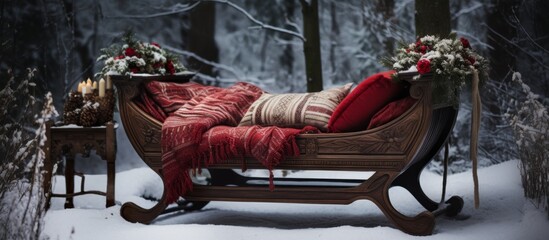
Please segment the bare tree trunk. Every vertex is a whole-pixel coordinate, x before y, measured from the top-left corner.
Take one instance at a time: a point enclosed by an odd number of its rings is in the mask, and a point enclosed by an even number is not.
[[[267,57],[267,53],[269,42],[269,33],[266,31],[264,31],[263,34],[263,40],[261,44],[260,56],[261,62],[260,66],[260,70],[262,73],[265,69],[265,65]]]
[[[375,6],[377,10],[377,11],[382,13],[385,20],[388,21],[395,21],[394,18],[394,10],[395,4],[394,0],[377,0]],[[385,39],[384,41],[385,49],[387,53],[393,53],[394,49],[394,39]]]
[[[449,0],[416,0],[415,3],[416,12],[415,14],[416,36],[421,37],[427,35],[435,35],[444,38],[448,36],[451,30],[450,19]]]
[[[198,6],[189,14],[190,26],[188,33],[188,50],[207,60],[214,62],[219,62],[219,51],[215,39],[215,22],[216,16],[215,3],[211,2],[204,2]],[[216,70],[211,65],[205,64],[192,57],[188,59],[188,66],[198,72],[211,76],[217,76],[218,74]]]
[[[282,71],[286,74],[284,77],[293,77],[294,60],[293,45],[291,44],[285,44],[284,47],[283,54],[279,58],[279,62],[285,71]],[[284,7],[287,18],[291,19],[294,17],[295,7],[295,1],[284,1]],[[293,37],[287,34],[280,34],[280,38],[287,41],[292,41]],[[291,85],[290,91],[293,92],[294,85],[292,80],[290,80],[290,87]],[[286,28],[291,28],[287,23]]]
[[[335,49],[337,46],[337,42],[339,38],[340,31],[339,26],[337,20],[337,11],[336,6],[334,1],[331,1],[330,4],[331,27],[330,42],[330,53],[329,55],[330,59],[331,73],[335,73],[336,71],[336,56]]]
[[[306,69],[307,87],[307,92],[317,92],[323,89],[322,71],[322,67],[320,45],[319,23],[318,10],[318,0],[312,0],[308,1],[304,0],[300,0],[302,6],[303,20],[303,28],[305,40],[304,45],[305,65]]]
[[[509,40],[511,40],[517,36],[516,26],[511,22],[508,19],[512,14],[513,7],[517,6],[517,1],[510,1],[492,0],[493,8],[488,14],[487,20],[488,30],[488,44],[494,48],[489,53],[491,61],[490,64],[490,73],[491,79],[498,81],[503,81],[507,75],[510,68],[514,68],[516,57],[515,48]]]

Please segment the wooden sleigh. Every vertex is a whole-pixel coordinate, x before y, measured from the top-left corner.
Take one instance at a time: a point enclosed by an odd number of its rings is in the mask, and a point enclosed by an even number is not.
[[[367,199],[375,203],[396,227],[407,233],[415,235],[429,235],[433,233],[436,215],[443,213],[449,216],[459,214],[463,205],[463,200],[455,195],[442,205],[430,199],[424,192],[420,185],[420,175],[423,169],[439,151],[447,140],[455,122],[457,111],[454,106],[432,105],[431,83],[432,77],[426,74],[415,80],[416,73],[402,73],[397,77],[410,83],[409,94],[418,101],[406,113],[394,120],[377,128],[358,132],[340,133],[302,134],[296,137],[300,151],[300,156],[287,158],[276,168],[292,170],[315,170],[376,172],[366,180],[276,178],[274,191],[270,191],[267,185],[256,184],[260,179],[268,183],[268,178],[262,179],[242,176],[231,170],[242,168],[242,159],[229,160],[222,164],[213,165],[208,168],[211,176],[207,185],[195,184],[194,190],[180,201],[178,210],[192,211],[201,209],[210,201],[276,202],[283,203],[346,204],[362,199]],[[154,80],[181,82],[189,81],[189,76],[175,76],[161,77],[127,76],[110,76],[117,89],[119,96],[119,109],[123,126],[131,143],[144,162],[162,178],[161,148],[160,144],[162,123],[150,116],[137,106],[133,99],[139,96],[142,83]],[[155,206],[150,209],[144,209],[129,201],[121,206],[121,216],[129,222],[149,223],[166,211],[166,190]],[[426,210],[412,217],[403,215],[392,206],[388,191],[392,186],[400,186],[409,191]],[[248,169],[264,169],[255,159],[245,159]],[[314,181],[314,186],[307,183]]]

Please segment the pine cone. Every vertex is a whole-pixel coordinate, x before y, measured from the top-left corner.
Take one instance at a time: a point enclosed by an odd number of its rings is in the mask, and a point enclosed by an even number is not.
[[[98,110],[98,119],[97,124],[99,125],[103,125],[111,120],[112,120],[112,115],[110,119],[109,117],[110,115],[109,114],[108,101],[106,97],[105,97],[98,99],[98,101],[99,105],[100,103]]]
[[[115,102],[114,93],[112,90],[107,90],[104,98],[99,98],[98,101],[100,103],[98,117],[98,123],[99,125],[103,125],[108,122],[113,120],[113,114]]]
[[[80,124],[80,116],[81,110],[82,109],[78,108],[72,111],[65,111],[64,114],[64,123],[68,125],[69,124],[81,125]]]
[[[84,104],[82,111],[80,115],[80,124],[85,127],[90,127],[95,125],[97,121],[97,117],[98,109],[99,104],[91,101],[89,101]]]
[[[89,102],[95,102],[95,97],[93,93],[87,93],[85,94],[83,99],[84,103]]]
[[[83,104],[83,98],[81,94],[73,91],[73,92],[69,93],[69,95],[65,102],[64,107],[64,120],[65,124],[77,124],[78,126],[80,115],[80,109],[82,108]]]

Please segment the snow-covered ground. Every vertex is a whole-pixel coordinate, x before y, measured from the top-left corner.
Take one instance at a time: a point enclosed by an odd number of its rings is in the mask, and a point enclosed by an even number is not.
[[[408,235],[394,228],[385,218],[379,209],[369,201],[358,201],[350,205],[318,205],[296,204],[212,202],[201,211],[184,214],[174,214],[161,217],[150,225],[136,224],[127,222],[119,216],[120,204],[104,209],[105,197],[88,195],[75,197],[75,209],[63,209],[64,198],[52,198],[52,208],[46,214],[43,235],[53,239],[144,239],[148,240],[155,239],[277,239],[391,239],[498,239],[549,239],[549,220],[543,211],[534,207],[530,200],[524,198],[522,190],[517,160],[504,163],[479,170],[481,204],[479,209],[473,209],[471,171],[449,176],[448,194],[462,196],[466,202],[462,214],[470,217],[462,221],[441,217],[437,218],[434,234],[426,237],[419,237]],[[117,173],[116,178],[116,202],[132,201],[142,206],[152,206],[154,203],[140,196],[158,196],[161,192],[162,186],[159,178],[149,168],[138,168]],[[422,207],[405,191],[395,187],[390,193],[396,208],[410,216],[422,212]],[[441,176],[425,171],[421,181],[431,196],[438,200],[440,193]],[[106,182],[106,175],[87,175],[86,180],[86,189],[104,190]],[[54,192],[64,192],[64,178],[58,175],[55,179]],[[295,176],[309,173],[291,173]],[[348,173],[354,177],[358,173]],[[78,179],[75,186],[79,186]]]

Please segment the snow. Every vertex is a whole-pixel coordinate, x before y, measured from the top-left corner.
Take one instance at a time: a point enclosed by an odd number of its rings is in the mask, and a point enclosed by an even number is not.
[[[51,207],[45,217],[45,227],[42,236],[54,239],[183,239],[335,239],[343,237],[347,239],[496,239],[545,239],[549,234],[549,221],[545,212],[534,207],[530,200],[524,198],[518,166],[519,162],[515,160],[488,167],[479,170],[481,204],[479,209],[473,209],[472,177],[470,171],[448,176],[448,195],[458,195],[464,198],[465,204],[462,214],[470,217],[464,220],[457,220],[438,216],[433,236],[418,237],[405,234],[392,226],[377,207],[369,201],[361,200],[349,205],[324,205],[261,203],[212,202],[201,211],[183,214],[171,214],[161,217],[149,225],[126,222],[119,214],[120,203],[131,201],[143,207],[151,207],[155,203],[140,196],[159,196],[162,191],[162,185],[159,177],[149,168],[138,168],[116,173],[116,195],[117,205],[104,209],[105,197],[93,195],[84,195],[75,198],[75,209],[63,209],[64,198],[53,198]],[[396,208],[407,215],[412,216],[422,211],[422,207],[402,188],[394,188],[389,192]],[[425,171],[422,176],[421,181],[430,197],[438,199],[440,195],[441,176]],[[86,175],[86,190],[105,190],[106,175]],[[60,193],[64,192],[64,176],[56,176],[54,180],[54,192]],[[289,176],[300,177],[318,176],[322,172],[291,172]],[[340,177],[357,178],[357,173],[338,172]],[[77,176],[75,186],[81,186]]]

